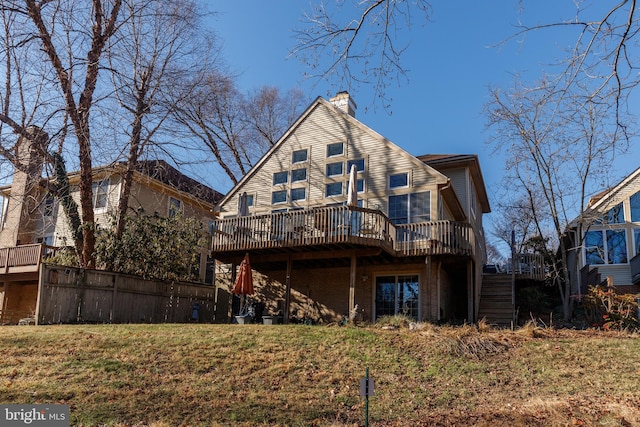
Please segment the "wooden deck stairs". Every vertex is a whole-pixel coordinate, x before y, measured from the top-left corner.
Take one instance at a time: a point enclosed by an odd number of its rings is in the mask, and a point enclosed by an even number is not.
[[[478,319],[486,319],[487,323],[500,327],[512,327],[514,319],[514,305],[512,302],[512,286],[511,281],[513,277],[509,274],[487,274],[483,274],[482,288],[478,315]]]

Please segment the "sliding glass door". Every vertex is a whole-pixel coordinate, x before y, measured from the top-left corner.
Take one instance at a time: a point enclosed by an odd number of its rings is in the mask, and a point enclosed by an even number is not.
[[[382,316],[390,315],[403,314],[418,321],[419,295],[419,275],[389,275],[376,277],[375,302],[375,310],[376,319]]]

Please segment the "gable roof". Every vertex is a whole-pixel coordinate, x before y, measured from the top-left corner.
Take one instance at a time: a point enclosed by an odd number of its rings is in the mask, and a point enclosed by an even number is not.
[[[636,179],[640,178],[640,167],[624,178],[618,184],[595,195],[591,197],[586,210],[590,210],[594,211],[605,206],[621,191],[629,185],[633,183]],[[640,182],[639,185],[640,188]]]
[[[256,173],[267,161],[289,138],[312,113],[318,108],[326,108],[334,114],[349,122],[349,125],[354,126],[367,133],[386,144],[401,155],[405,156],[407,160],[422,168],[426,167],[430,170],[430,174],[434,176],[438,184],[445,185],[449,183],[449,178],[436,169],[418,159],[400,147],[384,137],[352,116],[321,97],[317,97],[309,106],[280,138],[247,173],[225,196],[218,205],[222,205],[232,200],[246,182],[253,177]]]
[[[163,160],[145,160],[137,162],[133,172],[156,181],[159,183],[184,193],[209,204],[214,205],[223,198],[223,194],[183,174]],[[115,173],[123,174],[127,165],[123,162],[96,167],[92,168],[92,176],[105,178]],[[79,172],[75,171],[68,173],[70,182],[76,182],[79,178]],[[11,193],[12,184],[0,188],[0,193],[9,194]]]
[[[223,198],[223,194],[183,174],[163,160],[147,160],[138,162],[135,167],[136,171],[161,182],[178,190],[192,195],[211,204],[215,204]]]
[[[416,157],[427,164],[438,170],[442,171],[448,169],[459,167],[468,167],[472,176],[479,202],[483,213],[489,213],[491,210],[487,192],[477,155],[463,154],[429,154]]]
[[[611,207],[610,202],[615,199],[620,192],[624,191],[627,187],[636,183],[638,191],[640,191],[640,167],[634,171],[623,179],[617,184],[597,193],[590,198],[588,203],[581,216],[577,217],[568,224],[568,228],[575,228],[582,219],[589,219],[593,218],[595,212],[603,211]]]

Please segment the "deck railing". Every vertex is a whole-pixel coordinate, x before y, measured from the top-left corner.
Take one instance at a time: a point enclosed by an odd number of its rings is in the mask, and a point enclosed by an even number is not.
[[[0,248],[0,274],[5,274],[15,272],[27,272],[38,271],[41,262],[43,257],[52,253],[57,249],[53,247],[41,244],[30,244],[13,247]]]
[[[507,273],[511,273],[514,270],[519,279],[545,280],[546,276],[546,271],[543,254],[518,253],[515,258],[515,263],[512,263],[511,259],[508,260],[506,264],[506,269]]]
[[[335,206],[260,215],[237,217],[215,220],[212,225],[212,251],[217,252],[235,251],[347,243],[381,247],[391,253],[407,256],[430,254],[454,254],[469,255],[474,253],[475,237],[469,224],[446,221],[433,221],[415,224],[394,225],[381,211],[357,207]]]
[[[341,206],[292,211],[269,214],[238,217],[215,220],[212,225],[212,248],[214,252],[255,249],[262,249],[366,241],[391,248],[393,236],[395,232],[391,223],[380,211],[354,207]]]
[[[419,223],[396,225],[396,250],[400,253],[407,256],[428,254],[435,255],[446,254],[465,255],[470,256],[474,254],[475,244],[475,234],[470,224],[458,222],[444,221],[431,221]]]

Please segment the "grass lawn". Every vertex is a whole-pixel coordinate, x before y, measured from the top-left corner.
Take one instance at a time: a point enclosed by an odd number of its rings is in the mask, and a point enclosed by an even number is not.
[[[356,327],[285,325],[221,325],[175,324],[163,325],[0,326],[0,403],[64,403],[70,405],[71,425],[98,426],[364,426],[364,401],[359,395],[359,384],[367,366],[375,382],[375,395],[369,399],[370,426],[640,426],[640,338],[635,334],[525,328],[515,332],[472,327],[436,327],[429,324],[418,330]]]

